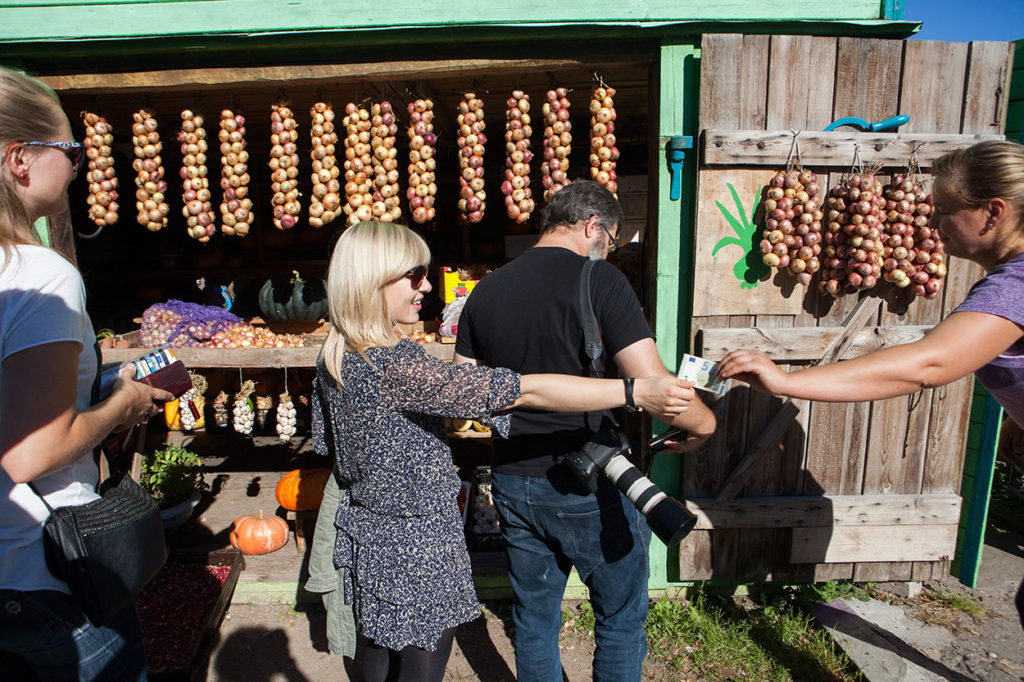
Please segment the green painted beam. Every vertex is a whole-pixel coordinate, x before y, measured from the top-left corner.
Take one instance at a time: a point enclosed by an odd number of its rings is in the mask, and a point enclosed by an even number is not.
[[[626,4],[617,0],[594,0],[581,4],[559,5],[538,0],[509,3],[452,2],[431,4],[416,0],[393,0],[384,4],[373,0],[350,0],[342,4],[318,0],[291,0],[285,4],[254,0],[174,0],[160,1],[100,0],[55,2],[48,0],[23,0],[0,3],[0,40],[30,40],[132,38],[166,35],[191,36],[224,34],[245,35],[295,31],[393,29],[405,28],[422,29],[456,26],[467,28],[507,25],[606,24],[628,24],[646,26],[695,21],[746,20],[769,21],[789,20],[866,21],[883,19],[879,0],[851,0],[827,6],[793,2],[766,4],[757,0],[635,0]]]
[[[666,367],[675,372],[682,353],[689,349],[689,332],[693,279],[693,224],[696,183],[697,151],[688,152],[683,175],[681,200],[669,200],[671,180],[665,149],[668,139],[681,135],[697,136],[697,104],[699,100],[699,47],[693,44],[663,45],[659,62],[658,117],[658,144],[652,172],[657,178],[657,209],[654,322],[659,352]],[[670,550],[655,537],[652,541],[650,555],[651,574],[649,588],[663,589],[678,578],[678,549]],[[652,469],[652,479],[671,495],[679,497],[683,472],[682,455],[664,453],[658,456]]]
[[[981,562],[998,439],[1002,415],[1002,407],[978,384],[973,400],[984,404],[984,414],[980,430],[981,436],[974,459],[971,477],[966,477],[962,486],[963,508],[961,515],[962,532],[958,534],[958,547],[957,554],[950,570],[962,583],[971,588],[975,587]]]

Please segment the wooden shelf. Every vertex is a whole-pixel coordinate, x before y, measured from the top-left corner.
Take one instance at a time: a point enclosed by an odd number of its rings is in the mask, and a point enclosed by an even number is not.
[[[916,150],[918,162],[922,168],[930,167],[933,161],[947,152],[986,140],[1003,140],[1004,135],[982,134],[890,133],[803,130],[797,136],[801,162],[806,166],[851,166],[856,151],[865,165],[880,164],[885,167],[905,167]],[[792,131],[770,130],[705,130],[702,135],[701,144],[704,165],[711,166],[766,165],[785,168],[793,149],[794,135]]]
[[[319,345],[294,348],[172,348],[175,357],[180,360],[189,368],[255,368],[314,367],[321,347]],[[132,348],[108,348],[102,350],[102,363],[127,362],[153,349],[138,347]],[[422,344],[429,355],[448,361],[452,361],[454,354],[454,344],[429,343]]]

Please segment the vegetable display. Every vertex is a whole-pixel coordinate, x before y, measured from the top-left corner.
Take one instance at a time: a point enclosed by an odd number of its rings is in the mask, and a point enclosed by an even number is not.
[[[287,543],[289,535],[289,529],[286,521],[278,516],[264,516],[262,511],[257,515],[248,515],[237,518],[232,523],[229,533],[229,539],[232,545],[244,554],[253,555],[260,555],[272,552],[281,548]]]
[[[885,207],[885,239],[883,269],[883,278],[901,288],[911,287],[915,295],[929,299],[937,297],[943,279],[947,273],[947,267],[944,261],[944,246],[937,231],[931,228],[929,224],[933,208],[930,194],[926,194],[922,186],[906,175],[895,175],[884,189]]]
[[[532,133],[529,96],[521,90],[514,90],[507,101],[506,124],[506,164],[505,179],[501,187],[505,202],[508,217],[520,224],[528,221],[535,206],[530,185],[529,167],[533,157],[530,140]]]
[[[346,107],[346,115],[342,121],[346,128],[344,169],[346,205],[342,208],[347,217],[347,224],[350,225],[371,220],[373,216],[372,208],[373,200],[372,190],[373,186],[372,167],[371,129],[370,112],[350,102]]]
[[[613,193],[617,194],[617,184],[616,163],[620,153],[615,145],[616,139],[614,134],[616,114],[613,98],[616,92],[614,88],[600,86],[593,89],[589,110],[591,115],[590,122],[591,127],[590,134],[591,151],[590,156],[590,178]]]
[[[288,442],[296,433],[296,421],[297,412],[293,401],[289,393],[286,391],[279,395],[279,399],[276,411],[276,430],[279,439],[283,442]]]
[[[484,177],[484,155],[486,139],[483,101],[472,92],[466,92],[459,103],[458,123],[459,175],[460,193],[458,203],[460,218],[467,223],[478,223],[483,219],[486,197]]]
[[[316,102],[310,110],[312,123],[310,130],[311,141],[312,187],[312,195],[309,208],[309,222],[311,226],[318,228],[334,221],[341,207],[339,172],[335,151],[338,137],[334,127],[335,114],[330,104],[323,102]]]
[[[246,236],[253,222],[252,202],[248,195],[248,187],[250,179],[247,168],[249,155],[246,149],[244,116],[229,109],[223,109],[220,114],[218,138],[220,143],[221,161],[221,177],[220,184],[223,199],[220,207],[222,230],[225,235]]]
[[[92,112],[83,112],[82,116],[85,127],[85,137],[83,142],[88,163],[86,176],[89,184],[89,193],[87,199],[90,219],[99,227],[117,223],[119,206],[118,199],[118,182],[115,172],[111,147],[113,143],[112,126],[102,117]]]
[[[187,109],[181,112],[182,126],[178,136],[183,160],[180,172],[183,186],[183,205],[182,212],[186,220],[187,233],[200,242],[208,242],[216,231],[208,180],[207,157],[208,148],[203,117]]]
[[[264,327],[254,327],[222,308],[171,299],[165,302],[151,305],[143,313],[140,331],[141,344],[145,347],[157,347],[165,344],[174,347],[300,347],[304,343],[301,336],[289,334],[276,334]]]
[[[371,105],[371,160],[373,171],[372,214],[374,219],[385,222],[395,222],[401,218],[399,179],[396,143],[397,126],[390,102],[385,101]]]
[[[235,431],[244,435],[249,435],[252,433],[254,421],[254,405],[251,396],[255,390],[255,383],[251,380],[247,380],[243,382],[239,392],[235,394],[232,408],[233,420],[233,427]]]
[[[291,110],[285,102],[279,102],[271,106],[271,145],[269,165],[271,172],[271,188],[274,193],[271,200],[273,211],[273,223],[279,229],[289,229],[295,226],[301,207],[298,188],[299,158],[297,151],[297,123]]]
[[[293,511],[309,511],[318,509],[322,501],[325,487],[332,473],[330,468],[311,468],[309,469],[296,469],[285,474],[278,483],[275,490],[275,495],[278,502],[283,508]]]
[[[142,109],[133,114],[134,123],[132,128],[135,159],[132,165],[137,174],[135,181],[138,188],[136,194],[137,222],[151,231],[158,231],[166,226],[169,207],[165,200],[167,185],[164,179],[164,171],[160,154],[162,150],[157,121],[150,111]]]
[[[569,115],[570,103],[567,88],[560,87],[548,91],[542,109],[545,127],[544,134],[543,163],[541,167],[545,201],[549,200],[551,196],[569,182],[568,175],[572,139]]]
[[[820,269],[822,211],[820,207],[819,188],[816,175],[809,170],[793,168],[787,171],[778,171],[769,182],[762,205],[765,217],[765,227],[760,247],[764,264],[786,270],[802,285],[810,284],[813,274]]]
[[[433,101],[420,98],[408,105],[410,124],[408,129],[409,147],[409,187],[407,191],[407,197],[413,221],[419,224],[426,223],[434,219],[436,211],[434,206],[437,189],[435,174],[436,165],[435,152],[436,137],[433,131]]]
[[[881,274],[884,248],[882,185],[873,174],[854,173],[829,191],[827,202],[828,228],[825,237],[825,259],[822,279],[819,283],[820,290],[835,297],[841,296],[846,285],[858,290],[872,289],[876,285]]]

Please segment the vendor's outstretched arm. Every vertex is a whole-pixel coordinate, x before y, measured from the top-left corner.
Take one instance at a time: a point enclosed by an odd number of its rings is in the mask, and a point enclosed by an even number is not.
[[[951,315],[918,341],[884,349],[853,359],[792,372],[785,372],[759,351],[732,351],[718,364],[718,376],[725,378],[734,378],[748,383],[756,389],[777,395],[821,401],[852,402],[885,399],[949,383],[966,376],[1001,354],[1024,334],[1022,327],[1005,318],[986,313],[960,312]]]

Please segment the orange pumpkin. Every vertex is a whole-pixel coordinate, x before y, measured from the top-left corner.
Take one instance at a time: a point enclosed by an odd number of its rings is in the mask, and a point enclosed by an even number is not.
[[[289,527],[285,520],[275,515],[265,517],[262,511],[257,515],[248,515],[240,517],[234,520],[230,529],[229,538],[232,545],[244,554],[255,555],[265,554],[278,550],[287,543],[289,535]]]
[[[277,485],[275,493],[277,501],[283,508],[293,511],[307,511],[319,509],[323,496],[324,489],[332,473],[331,469],[323,468],[299,469],[291,471],[284,475]]]

